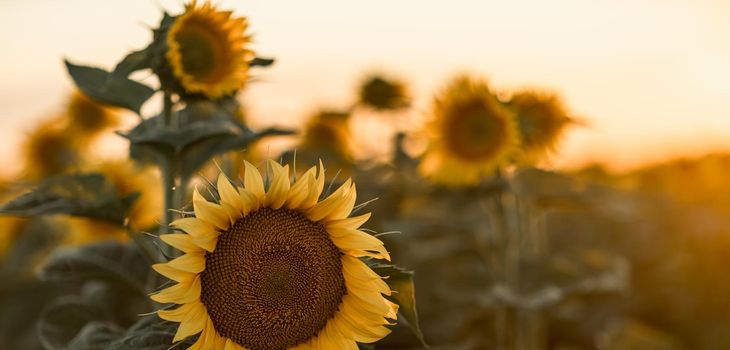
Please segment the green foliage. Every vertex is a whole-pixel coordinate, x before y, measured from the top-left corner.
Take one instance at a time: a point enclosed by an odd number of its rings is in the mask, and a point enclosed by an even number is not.
[[[392,297],[399,306],[398,313],[398,322],[404,324],[410,329],[424,347],[428,347],[420,327],[416,305],[415,290],[412,271],[408,271],[393,265],[380,264],[371,262],[369,265],[376,273],[385,278],[385,280],[394,292]]]
[[[72,282],[103,281],[127,287],[143,296],[147,294],[146,285],[152,271],[150,267],[151,263],[142,253],[136,245],[130,244],[123,244],[111,241],[107,241],[80,247],[70,247],[58,249],[48,260],[39,273],[41,280],[60,282]]]
[[[110,105],[127,109],[140,115],[142,106],[155,92],[155,90],[143,84],[129,79],[123,74],[115,74],[99,68],[76,65],[66,61],[65,62],[68,71],[78,88],[88,96],[99,101]],[[139,64],[138,56],[134,56],[127,62],[122,62],[121,66],[121,71],[129,71]]]
[[[41,215],[64,214],[103,220],[123,227],[127,211],[138,195],[134,194],[124,198],[118,198],[116,187],[101,174],[90,173],[88,174],[79,174],[61,175],[49,178],[40,183],[35,189],[7,203],[0,208],[2,214],[28,217]]]
[[[147,161],[151,159],[162,164],[171,160],[175,159],[183,178],[189,178],[215,156],[232,151],[240,151],[252,143],[264,137],[276,135],[290,135],[292,131],[272,128],[261,131],[253,131],[236,121],[233,115],[222,108],[213,107],[208,117],[198,120],[200,113],[190,112],[196,105],[192,104],[185,109],[176,112],[180,127],[158,127],[162,122],[162,116],[157,116],[146,120],[128,133],[122,135],[131,141],[130,153],[133,158]]]

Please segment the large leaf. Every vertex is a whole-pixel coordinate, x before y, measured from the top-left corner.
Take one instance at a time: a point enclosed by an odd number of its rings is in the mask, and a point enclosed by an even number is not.
[[[166,350],[171,348],[174,335],[177,330],[178,324],[165,321],[154,315],[141,318],[123,337],[119,338],[107,347],[107,350]],[[193,344],[194,337],[179,344],[176,348],[184,349]]]
[[[231,151],[244,149],[253,142],[267,136],[292,134],[290,130],[270,129],[256,132],[249,129],[236,120],[228,109],[212,104],[191,103],[185,109],[175,112],[177,121],[178,127],[163,126],[161,116],[156,116],[145,121],[123,136],[130,140],[131,146],[131,156],[139,160],[153,160],[165,165],[173,159],[177,159],[180,173],[186,179],[196,172],[213,157]]]
[[[146,284],[148,277],[151,272],[150,263],[135,244],[124,244],[112,241],[107,241],[85,246],[58,249],[48,260],[39,273],[40,279],[52,281],[69,281],[74,282],[96,280],[105,281],[123,285],[143,295],[147,294]]]
[[[76,65],[66,61],[65,62],[68,71],[78,88],[88,96],[101,102],[114,106],[125,108],[140,114],[142,105],[155,93],[155,90],[148,86],[129,79],[123,74],[114,74],[99,68]],[[123,64],[122,70],[129,71],[137,66],[135,61],[135,65],[131,62]],[[133,61],[138,59],[135,56]]]
[[[123,60],[118,63],[113,72],[113,74],[117,75],[121,77],[128,77],[131,73],[139,70],[151,68],[152,64],[150,54],[150,47],[142,50],[132,52],[127,55]]]
[[[118,198],[116,187],[101,174],[92,173],[88,174],[79,174],[61,175],[47,179],[35,189],[11,201],[0,208],[0,214],[6,214],[20,216],[30,216],[62,214],[92,218],[107,221],[122,226],[125,220],[126,213],[132,202],[137,198],[136,194],[123,198]]]
[[[44,348],[48,350],[60,350],[67,349],[69,343],[73,341],[85,326],[91,322],[103,320],[105,316],[102,310],[87,303],[79,297],[74,296],[70,296],[59,299],[47,307],[42,314],[37,326],[38,332],[38,336]]]
[[[394,292],[393,297],[399,306],[399,323],[404,323],[408,326],[424,347],[427,347],[424,337],[419,325],[418,316],[416,305],[415,290],[413,279],[413,272],[405,270],[396,266],[369,262],[371,268],[379,275],[383,277],[387,277],[386,282]]]

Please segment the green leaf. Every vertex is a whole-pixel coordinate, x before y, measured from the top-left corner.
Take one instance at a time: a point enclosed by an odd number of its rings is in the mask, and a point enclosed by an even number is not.
[[[150,263],[134,244],[124,244],[112,241],[106,241],[80,247],[59,248],[48,260],[39,273],[39,277],[43,280],[62,282],[74,282],[95,280],[111,282],[128,287],[144,296],[148,293],[145,286],[148,277],[151,272]]]
[[[68,71],[78,88],[88,96],[101,102],[114,106],[125,108],[140,114],[142,105],[155,93],[155,90],[148,86],[129,79],[123,74],[114,74],[99,68],[85,66],[75,65],[66,60],[65,63]],[[122,70],[129,70],[136,66],[130,62],[123,65]],[[136,60],[139,58],[135,57],[130,60]]]
[[[152,68],[152,64],[150,56],[150,49],[149,47],[142,50],[132,52],[127,55],[123,60],[118,63],[113,72],[113,74],[122,77],[128,77],[132,73],[136,71],[145,69]]]
[[[171,348],[173,338],[179,324],[162,320],[156,315],[151,315],[140,319],[134,326],[130,328],[126,335],[118,339],[109,346],[106,350],[166,350]],[[184,349],[190,346],[195,341],[195,336],[175,346],[177,348]]]
[[[164,165],[172,159],[178,159],[181,173],[183,177],[190,177],[215,156],[226,152],[245,149],[251,143],[264,137],[276,135],[291,135],[292,131],[272,128],[256,132],[247,128],[235,119],[230,110],[211,103],[191,103],[185,109],[176,112],[176,118],[180,127],[162,127],[161,115],[146,120],[128,133],[121,135],[130,140],[131,157],[144,161],[151,159]]]
[[[59,299],[47,307],[44,311],[38,323],[38,336],[44,348],[48,350],[60,350],[67,349],[69,343],[73,341],[84,327],[92,321],[104,319],[104,314],[100,309],[90,305],[85,302],[80,297],[74,296],[68,296]]]
[[[373,270],[382,277],[387,277],[385,281],[395,293],[393,293],[393,298],[399,306],[398,317],[398,322],[406,324],[418,339],[424,347],[427,347],[425,340],[419,325],[417,310],[416,306],[415,289],[413,279],[414,273],[400,268],[394,265],[376,263],[369,261],[368,263]]]
[[[92,218],[106,221],[123,227],[127,211],[138,195],[134,194],[125,198],[118,198],[116,187],[101,174],[92,173],[90,174],[79,174],[61,175],[49,178],[40,183],[37,188],[28,193],[24,194],[0,207],[0,214],[4,214],[20,216],[30,216],[62,214]]]
[[[270,66],[275,62],[275,58],[269,58],[255,57],[249,64],[250,67],[266,67]]]
[[[124,329],[112,323],[96,321],[91,321],[84,326],[78,333],[76,337],[68,343],[67,348],[70,350],[105,350],[110,344],[124,335]]]

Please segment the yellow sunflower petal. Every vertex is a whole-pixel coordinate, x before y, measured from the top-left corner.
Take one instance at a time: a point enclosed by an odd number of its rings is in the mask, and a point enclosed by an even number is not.
[[[153,264],[152,267],[155,271],[164,276],[172,280],[177,282],[181,282],[187,280],[192,280],[196,275],[196,274],[176,269],[170,266],[166,263],[161,263],[159,264]]]
[[[163,310],[159,310],[157,313],[160,318],[168,321],[175,322],[181,322],[191,311],[195,307],[197,302],[190,303],[184,304],[174,309]]]
[[[205,221],[199,219],[195,217],[188,217],[175,220],[171,224],[172,227],[179,229],[187,233],[192,236],[203,236],[218,232],[217,229],[211,224]]]
[[[308,171],[302,175],[291,187],[288,194],[288,197],[285,204],[287,208],[294,209],[298,209],[307,197],[311,188],[315,186],[315,182],[316,182],[314,174]]]
[[[243,204],[240,197],[239,193],[234,186],[230,182],[222,172],[218,178],[217,184],[217,188],[220,195],[222,204],[227,204],[230,209],[229,214],[232,218],[235,217],[237,218],[236,215],[240,216],[243,211]]]
[[[168,262],[167,265],[178,270],[193,273],[198,273],[202,272],[205,268],[205,257],[203,253],[189,253],[176,258]]]
[[[244,188],[239,188],[239,195],[241,199],[243,206],[243,216],[248,215],[252,211],[258,209],[261,203],[254,193]]]
[[[220,229],[227,229],[230,225],[230,220],[225,210],[218,204],[209,202],[200,194],[196,188],[193,193],[193,203],[195,215],[198,218]]]
[[[352,186],[352,180],[349,179],[328,197],[307,210],[307,215],[311,220],[316,222],[325,219],[332,213],[342,207],[343,199]]]
[[[185,234],[164,234],[159,236],[162,241],[169,245],[186,253],[191,253],[200,252],[201,248],[194,243],[191,235]]]
[[[186,281],[180,282],[157,293],[150,296],[151,299],[160,303],[170,303],[183,304],[192,302],[200,298],[201,288],[201,282],[199,277],[195,277],[191,282]]]
[[[371,216],[371,213],[367,213],[362,215],[338,220],[334,220],[326,222],[325,226],[328,230],[333,229],[357,229],[361,227],[364,223],[368,221]]]
[[[177,331],[172,342],[177,342],[202,331],[206,325],[207,313],[202,303],[193,303],[191,308],[180,323]]]
[[[245,189],[251,192],[256,198],[260,203],[264,203],[265,195],[263,180],[257,168],[247,161],[244,161],[244,183]]]
[[[270,187],[266,195],[266,200],[265,205],[274,209],[280,209],[285,202],[289,193],[290,186],[289,173],[289,169],[288,165],[283,167],[278,163],[270,159],[268,163],[272,170],[273,178]]]
[[[317,204],[318,201],[324,188],[325,180],[325,169],[320,159],[319,168],[319,172],[315,179],[316,180],[314,186],[309,186],[309,192],[307,195],[306,199],[303,200],[299,208],[303,210],[306,210]]]

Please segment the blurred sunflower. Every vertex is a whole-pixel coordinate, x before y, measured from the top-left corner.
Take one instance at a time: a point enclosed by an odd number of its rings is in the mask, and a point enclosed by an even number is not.
[[[137,192],[139,196],[130,209],[127,216],[129,225],[132,230],[142,230],[155,226],[162,212],[162,188],[158,174],[150,167],[141,167],[130,160],[114,160],[98,164],[86,170],[101,173],[114,185],[120,198],[126,197]],[[111,239],[123,241],[127,239],[128,235],[125,229],[113,224],[99,220],[80,218],[70,218],[69,222],[73,228],[68,236],[65,243],[74,245],[90,243],[101,240]]]
[[[185,13],[176,18],[166,34],[167,51],[165,55],[174,75],[187,94],[203,94],[209,98],[216,99],[233,93],[243,87],[248,76],[248,62],[253,53],[245,46],[250,42],[250,37],[245,34],[248,24],[246,18],[231,18],[231,11],[219,11],[209,2],[199,5],[196,0],[186,5]]]
[[[361,104],[371,107],[377,110],[395,110],[404,108],[410,106],[410,98],[407,87],[403,82],[391,79],[378,75],[372,75],[365,80],[362,84],[359,91],[359,100]]]
[[[69,125],[69,131],[78,137],[87,137],[92,138],[100,133],[118,125],[120,118],[119,114],[113,109],[90,98],[80,91],[77,90],[72,94],[67,106],[67,113]]]
[[[423,175],[437,182],[449,185],[472,185],[477,183],[481,176],[493,172],[496,168],[505,164],[515,152],[519,143],[519,134],[513,113],[504,107],[491,92],[485,82],[465,76],[459,76],[434,100],[433,119],[427,126],[430,142],[420,165],[420,170]]]
[[[306,125],[302,133],[302,139],[300,145],[302,149],[330,154],[346,160],[352,159],[352,153],[348,128],[349,114],[330,111],[321,111],[312,116]]]
[[[82,163],[83,157],[82,153],[84,144],[83,140],[74,137],[68,132],[64,118],[56,118],[42,122],[36,129],[30,132],[21,150],[25,164],[25,173],[28,178],[32,180],[38,180],[50,176],[60,174],[73,169],[77,169]]]
[[[187,233],[162,235],[161,239],[186,254],[164,264],[152,265],[156,271],[178,283],[151,296],[156,302],[182,304],[176,308],[157,312],[162,319],[180,323],[173,342],[200,333],[199,339],[188,349],[358,349],[356,342],[369,343],[379,340],[390,332],[387,319],[396,319],[397,306],[383,297],[392,293],[388,285],[359,258],[368,257],[390,260],[389,255],[380,240],[358,229],[369,218],[370,214],[350,218],[356,198],[355,186],[350,179],[325,199],[319,201],[324,185],[324,169],[313,167],[292,184],[289,178],[289,167],[270,161],[272,177],[267,191],[261,175],[253,165],[245,163],[244,187],[236,187],[221,175],[216,186],[221,198],[220,203],[207,202],[196,190],[193,196],[194,216],[173,221],[172,226]]]
[[[554,150],[563,135],[566,128],[571,122],[559,97],[553,94],[544,93],[533,91],[522,91],[513,95],[507,104],[516,114],[522,141],[521,146],[524,153],[523,161],[532,162]]]
[[[1,263],[7,251],[13,244],[20,233],[27,219],[18,217],[4,216],[0,216],[0,261]],[[10,182],[4,179],[0,179],[0,203],[4,203],[16,194],[10,188]]]

